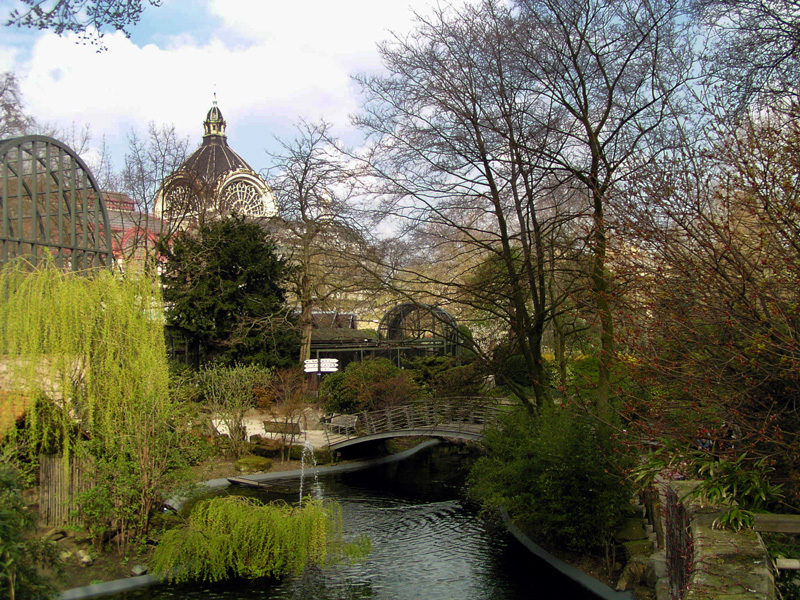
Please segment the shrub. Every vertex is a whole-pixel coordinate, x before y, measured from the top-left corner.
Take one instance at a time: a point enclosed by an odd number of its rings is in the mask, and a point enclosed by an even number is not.
[[[349,389],[345,386],[346,378],[345,371],[338,371],[338,372],[327,374],[323,380],[320,389],[320,397],[323,408],[329,413],[351,413],[357,411],[357,404],[355,392]]]
[[[484,393],[485,381],[484,374],[477,363],[473,362],[466,364],[457,358],[450,356],[422,356],[406,361],[405,366],[412,371],[414,379],[419,385],[423,386],[435,397],[470,396],[477,396]]]
[[[502,359],[498,370],[502,380],[512,382],[516,385],[524,388],[532,386],[533,384],[528,371],[524,356],[519,354],[515,354]]]
[[[422,395],[422,389],[413,379],[410,373],[399,368],[387,359],[379,358],[349,364],[344,371],[327,376],[320,390],[323,406],[327,412],[351,413],[366,410],[377,410],[418,398]]]
[[[264,388],[269,382],[272,376],[272,370],[254,365],[247,366],[213,366],[198,373],[197,379],[203,400],[215,418],[219,419],[229,437],[229,451],[237,459],[250,451],[245,423],[245,416],[248,410],[255,407],[257,390]]]
[[[369,540],[363,537],[349,544],[343,544],[341,536],[341,509],[337,503],[310,501],[297,508],[284,504],[263,504],[255,500],[237,496],[201,500],[193,509],[185,526],[168,531],[156,548],[153,561],[156,575],[178,582],[197,580],[214,582],[232,577],[254,578],[269,577],[276,578],[301,572],[309,566],[321,565],[343,557],[362,557],[369,551]]]
[[[630,462],[613,440],[588,417],[569,408],[547,407],[534,420],[522,411],[514,412],[503,419],[500,427],[486,432],[484,438],[489,454],[477,461],[470,475],[470,495],[490,510],[504,504],[515,521],[535,539],[548,546],[578,552],[598,551],[610,542],[614,533],[629,509],[632,490],[623,475]]]
[[[10,465],[0,464],[0,597],[35,599],[43,599],[52,597],[56,588],[41,575],[40,568],[53,569],[59,574],[61,569],[57,547],[54,543],[32,539],[28,535],[30,531],[35,529],[34,517],[24,504],[17,472]]]

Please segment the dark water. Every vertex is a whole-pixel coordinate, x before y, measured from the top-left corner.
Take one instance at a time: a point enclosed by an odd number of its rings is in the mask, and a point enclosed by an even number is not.
[[[298,599],[345,600],[369,598],[391,600],[467,599],[494,600],[565,598],[589,599],[594,597],[552,570],[504,533],[486,526],[474,511],[461,500],[465,474],[465,457],[453,449],[437,448],[402,462],[378,468],[320,479],[317,485],[306,480],[305,489],[316,495],[335,499],[342,505],[345,535],[367,534],[371,539],[372,549],[365,561],[310,570],[299,577],[276,582],[234,580],[214,585],[153,587],[112,597],[128,600]],[[265,497],[297,500],[296,483],[295,490]]]

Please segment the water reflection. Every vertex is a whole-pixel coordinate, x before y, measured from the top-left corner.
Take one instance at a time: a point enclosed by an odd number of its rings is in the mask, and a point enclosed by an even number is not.
[[[413,600],[448,598],[487,600],[570,598],[593,598],[539,561],[502,532],[489,529],[460,498],[465,475],[465,458],[452,449],[436,448],[422,456],[384,467],[320,479],[315,493],[339,501],[342,506],[346,537],[367,534],[372,541],[372,551],[364,561],[354,564],[341,564],[311,569],[301,576],[278,582],[231,581],[213,585],[150,588],[116,596],[128,600],[151,598],[157,600],[307,599],[336,600],[372,599]],[[297,499],[296,491],[284,489],[283,493],[267,495],[265,499]],[[236,490],[236,493],[255,493],[249,490]]]

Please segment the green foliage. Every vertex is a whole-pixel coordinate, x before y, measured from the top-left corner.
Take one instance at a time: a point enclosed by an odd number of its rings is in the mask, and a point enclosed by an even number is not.
[[[510,382],[521,388],[531,388],[533,384],[532,378],[529,372],[523,355],[517,354],[506,356],[502,356],[502,349],[498,349],[494,358],[494,362],[497,363],[496,370],[498,374],[503,382]]]
[[[237,471],[246,473],[263,472],[269,471],[272,467],[272,460],[268,458],[257,456],[245,456],[237,460],[235,464]]]
[[[783,498],[783,486],[772,482],[770,477],[775,468],[764,458],[753,458],[746,452],[733,456],[718,456],[706,451],[683,451],[672,444],[665,443],[634,471],[636,484],[642,487],[650,485],[656,476],[676,474],[682,477],[695,478],[701,481],[691,494],[706,504],[717,506],[723,509],[715,524],[720,527],[727,527],[737,531],[752,526],[754,514],[778,506]]]
[[[278,256],[275,246],[261,226],[235,217],[203,223],[197,231],[178,233],[168,241],[162,239],[158,250],[167,258],[163,280],[166,287],[164,297],[171,307],[167,315],[167,324],[187,340],[193,352],[196,366],[214,360],[227,364],[255,363],[267,366],[289,366],[298,352],[299,338],[286,307],[284,285],[290,271],[286,261]]]
[[[476,342],[472,330],[467,326],[462,324],[458,326],[458,331],[462,346],[459,358],[465,362],[471,362],[478,359],[478,355],[476,352]]]
[[[0,349],[11,367],[8,381],[39,401],[35,409],[26,413],[25,432],[27,446],[37,452],[52,449],[63,451],[66,467],[73,454],[88,457],[90,475],[99,485],[116,478],[112,519],[129,532],[133,538],[147,534],[150,511],[161,503],[160,495],[182,463],[182,450],[188,442],[183,432],[184,415],[181,408],[169,398],[167,364],[160,310],[162,304],[157,283],[146,276],[118,279],[108,270],[81,275],[59,271],[50,263],[34,269],[17,260],[5,266],[0,274],[0,287],[5,298],[0,307]]]
[[[12,428],[4,432],[0,442],[0,447],[8,462],[13,462],[16,468],[20,483],[26,487],[36,486],[39,466],[39,456],[43,454],[59,454],[72,447],[72,443],[80,433],[79,428],[64,410],[42,395],[38,393],[28,406],[25,414],[15,424]],[[32,429],[35,435],[29,435]],[[64,444],[64,435],[68,437]]]
[[[197,580],[204,581],[218,581],[231,577],[259,578],[264,577],[278,578],[290,574],[296,574],[313,565],[321,565],[343,556],[365,555],[369,548],[368,540],[362,538],[352,545],[343,544],[341,536],[341,510],[337,503],[309,501],[296,508],[281,503],[263,504],[256,500],[237,496],[230,496],[201,501],[193,509],[186,526],[168,531],[156,549],[154,557],[154,570],[156,574],[177,582]]]
[[[344,371],[326,376],[320,389],[323,407],[330,413],[350,413],[366,410],[376,410],[418,398],[423,394],[422,388],[414,382],[412,374],[397,367],[391,360],[381,358],[349,363]]]
[[[535,539],[544,545],[577,552],[589,552],[599,550],[609,543],[619,524],[629,509],[633,491],[622,474],[631,462],[614,440],[589,417],[568,407],[543,407],[538,416],[533,419],[521,410],[505,416],[498,428],[487,431],[484,440],[489,454],[476,461],[470,476],[470,495],[489,509],[504,505],[515,521]]]
[[[347,378],[344,370],[326,374],[320,387],[320,397],[323,408],[329,413],[350,413],[358,411],[355,392],[345,386]]]
[[[16,470],[6,464],[0,464],[0,596],[22,600],[27,600],[51,598],[55,592],[55,587],[38,573],[38,568],[42,567],[59,570],[58,550],[54,543],[31,539],[26,534],[35,527],[32,513],[25,507]]]
[[[427,389],[433,397],[468,396],[466,397],[483,395],[485,386],[484,375],[477,362],[464,363],[460,358],[449,356],[422,356],[406,360],[404,366],[411,371],[414,379],[417,383]]]
[[[794,534],[760,533],[773,560],[779,558],[787,558],[791,559],[800,557],[800,538]],[[775,575],[775,583],[779,593],[778,597],[784,600],[800,600],[800,588],[796,584],[796,580],[797,572],[793,570],[776,570]]]
[[[763,511],[767,505],[774,504],[780,500],[782,495],[781,491],[782,485],[770,482],[769,474],[774,470],[765,458],[753,460],[745,453],[733,458],[716,460],[711,457],[697,463],[698,476],[703,479],[694,493],[708,503],[715,505],[728,505],[725,511],[718,519],[718,525],[730,527],[737,530],[744,526],[751,527],[753,523],[753,513]]]
[[[273,375],[271,370],[254,364],[245,366],[224,366],[212,365],[198,373],[195,380],[200,400],[210,409],[214,418],[220,421],[229,437],[229,451],[236,458],[243,456],[249,452],[248,438],[245,423],[245,415],[248,410],[255,407],[257,402],[257,392],[268,386]]]

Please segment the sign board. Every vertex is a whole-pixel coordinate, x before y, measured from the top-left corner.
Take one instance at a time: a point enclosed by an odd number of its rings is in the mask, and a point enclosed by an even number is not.
[[[334,372],[338,371],[338,359],[332,358],[321,358],[317,359],[308,359],[304,361],[304,371],[308,373],[315,373]]]

